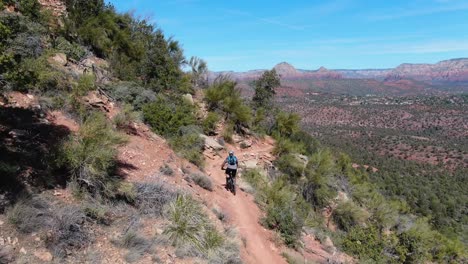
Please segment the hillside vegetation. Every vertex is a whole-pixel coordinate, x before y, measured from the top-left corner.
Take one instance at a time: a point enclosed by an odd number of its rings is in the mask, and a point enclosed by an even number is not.
[[[276,91],[281,82],[276,70],[267,71],[252,84],[255,93],[252,100],[242,98],[235,82],[223,75],[208,84],[206,80],[206,62],[197,58],[186,59],[180,44],[156,26],[127,14],[120,14],[110,5],[101,0],[64,0],[67,16],[58,16],[34,0],[4,1],[0,5],[0,87],[3,99],[0,108],[0,213],[2,218],[0,236],[10,226],[19,236],[38,238],[47,251],[40,256],[47,260],[98,263],[103,244],[124,253],[125,262],[162,263],[161,256],[209,263],[241,263],[241,250],[236,233],[220,210],[208,210],[197,195],[149,176],[150,181],[128,181],[126,172],[136,169],[117,158],[120,147],[125,146],[145,122],[184,160],[188,160],[193,165],[177,168],[165,164],[159,168],[157,178],[182,174],[187,182],[194,183],[205,196],[214,190],[210,177],[192,172],[202,173],[206,163],[203,151],[206,143],[201,134],[218,135],[220,145],[227,143],[236,144],[235,137],[250,137],[260,140],[267,134],[275,139],[274,162],[270,167],[242,171],[242,177],[252,188],[257,203],[264,212],[261,225],[278,233],[279,243],[298,250],[306,247],[305,237],[310,235],[326,245],[331,254],[344,251],[360,263],[462,263],[467,260],[466,247],[456,236],[446,236],[435,228],[430,218],[415,215],[406,201],[382,195],[365,170],[355,169],[349,156],[326,147],[300,128],[300,115],[282,110],[274,103]],[[0,263],[27,263],[32,261],[25,252],[9,245],[0,249]],[[11,106],[22,102],[11,102],[16,91],[39,99],[37,105],[21,107]],[[46,117],[62,113],[72,125],[65,126],[49,122]],[[57,189],[70,193],[70,197],[58,199]],[[93,99],[97,95],[111,99],[107,104]],[[108,106],[110,101],[117,104],[119,111],[113,112]]]

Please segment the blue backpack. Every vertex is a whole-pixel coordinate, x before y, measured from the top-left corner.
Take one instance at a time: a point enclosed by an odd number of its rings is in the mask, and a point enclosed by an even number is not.
[[[237,158],[234,156],[228,156],[228,164],[231,165],[236,165],[237,163]]]

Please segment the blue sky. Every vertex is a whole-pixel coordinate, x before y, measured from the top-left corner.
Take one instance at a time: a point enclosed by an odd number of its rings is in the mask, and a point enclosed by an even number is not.
[[[172,36],[181,42],[187,57],[197,56],[206,60],[211,71],[230,70],[240,71],[271,68],[279,62],[286,61],[300,69],[316,69],[322,66],[333,69],[390,68],[405,62],[420,63],[432,63],[449,58],[468,57],[468,0],[374,0],[340,0],[318,1],[311,0],[261,1],[162,0],[111,0],[119,12],[132,12],[137,16],[153,22],[163,30],[167,36]]]

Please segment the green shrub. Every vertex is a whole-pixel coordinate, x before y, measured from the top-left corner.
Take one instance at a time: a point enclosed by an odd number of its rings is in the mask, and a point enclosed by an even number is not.
[[[130,133],[134,132],[132,128],[133,123],[137,122],[141,120],[139,113],[135,112],[132,106],[127,104],[125,104],[122,108],[120,112],[112,119],[114,123],[117,128],[125,131],[128,133]]]
[[[348,231],[353,227],[363,224],[368,217],[368,214],[359,207],[352,202],[348,201],[340,203],[337,207],[333,212],[332,216],[335,223],[343,230]]]
[[[296,195],[289,185],[288,185],[281,179],[277,179],[271,184],[273,185],[264,188],[259,195],[261,196],[260,200],[265,204],[266,215],[263,220],[266,226],[270,228],[278,231],[286,244],[293,247],[297,246],[300,239],[302,228],[309,209],[305,202],[300,198],[302,197]]]
[[[79,61],[84,58],[87,52],[85,48],[76,43],[71,43],[64,38],[59,36],[56,40],[56,44],[55,48],[59,51],[62,52],[67,55],[67,57],[72,59],[76,61]]]
[[[236,125],[248,126],[252,118],[252,112],[250,108],[244,103],[240,95],[240,91],[236,89],[236,83],[228,79],[227,77],[222,76],[217,78],[209,88],[205,90],[205,100],[208,106],[208,109],[212,111],[219,110],[224,113],[226,119]]]
[[[255,91],[252,101],[258,106],[262,107],[269,106],[275,94],[276,94],[275,89],[281,86],[280,77],[277,73],[275,69],[265,71],[259,79],[254,81],[253,84]]]
[[[156,101],[157,97],[156,93],[154,91],[145,88],[141,85],[135,82],[116,82],[106,86],[105,89],[114,99],[120,102],[132,105],[136,111],[141,111],[144,105]]]
[[[280,111],[276,116],[275,119],[275,125],[274,125],[272,133],[278,137],[289,137],[296,133],[300,131],[300,123],[301,119],[299,115],[295,113],[288,113]]]
[[[115,164],[117,152],[117,147],[124,142],[123,138],[113,130],[103,113],[92,113],[85,121],[80,128],[76,135],[72,136],[63,144],[59,160],[59,164],[66,166],[71,169],[73,180],[85,185],[88,189],[96,191],[103,191],[108,183],[114,179],[109,176]]]
[[[45,55],[38,58],[26,58],[20,63],[19,63],[17,68],[5,74],[5,78],[12,86],[13,90],[22,91],[48,91],[57,89],[60,90],[65,90],[67,85],[65,77],[63,73],[50,67]]]
[[[192,174],[191,177],[192,180],[198,185],[204,189],[208,190],[209,191],[213,191],[213,184],[211,180],[208,176],[201,174]]]
[[[204,145],[204,140],[200,136],[201,129],[195,126],[188,126],[184,127],[181,127],[176,135],[175,135],[170,139],[170,143],[173,149],[181,156],[197,166],[201,168],[204,166],[204,157],[202,153]]]
[[[73,87],[73,91],[77,96],[81,96],[85,95],[90,91],[94,90],[96,88],[95,83],[96,80],[94,75],[92,74],[84,74],[79,77],[79,78],[77,82]]]
[[[248,170],[243,173],[243,177],[242,178],[246,180],[251,186],[258,190],[268,185],[268,181],[267,180],[259,171],[254,169],[255,170]]]
[[[179,97],[177,97],[170,99],[165,97],[159,96],[156,102],[147,105],[143,107],[143,112],[144,120],[151,126],[155,133],[165,136],[175,135],[181,127],[195,124],[196,120],[194,112],[195,110],[193,106],[187,103]]]
[[[313,208],[320,209],[328,205],[331,200],[337,195],[335,183],[333,182],[336,171],[336,167],[333,155],[329,150],[320,150],[311,156],[305,170],[305,174],[307,179],[307,183],[302,188],[303,197],[315,207]]]
[[[382,260],[384,246],[383,241],[378,231],[375,227],[371,227],[367,228],[357,226],[352,228],[351,228],[344,238],[342,242],[343,249],[347,252],[359,257],[361,259],[371,259],[378,263],[378,262]]]
[[[304,146],[300,143],[294,142],[291,140],[287,138],[283,137],[280,137],[276,139],[276,142],[275,147],[273,150],[273,154],[279,156],[286,154],[293,153],[303,153],[304,151]]]
[[[284,173],[289,176],[289,181],[292,183],[297,183],[299,179],[303,174],[303,173],[305,166],[304,162],[302,162],[296,155],[298,154],[288,154],[280,156],[275,162],[275,165]]]
[[[217,124],[219,121],[219,115],[215,112],[209,112],[207,116],[203,121],[202,124],[203,130],[205,134],[210,135],[214,134]]]

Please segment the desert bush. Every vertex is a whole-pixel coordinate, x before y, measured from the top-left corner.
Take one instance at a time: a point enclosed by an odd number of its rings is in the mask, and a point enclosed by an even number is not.
[[[203,130],[205,134],[210,135],[214,134],[216,127],[217,124],[220,118],[218,114],[215,112],[209,112],[207,116],[203,121],[202,124]]]
[[[174,170],[166,163],[164,163],[164,165],[160,167],[160,172],[164,175],[169,176],[173,176],[174,174]]]
[[[189,197],[181,194],[176,200],[169,204],[166,210],[166,216],[170,222],[164,231],[165,234],[176,248],[176,255],[181,258],[188,257],[200,257],[208,260],[208,263],[239,263],[239,248],[234,244],[226,240],[224,235],[216,230],[213,226],[209,224],[207,216],[204,214],[200,205]]]
[[[361,225],[366,221],[369,215],[359,207],[350,201],[340,203],[337,207],[333,212],[332,216],[335,223],[342,229],[348,232],[352,227],[356,226]]]
[[[151,249],[153,245],[152,241],[138,234],[137,231],[130,229],[118,239],[112,241],[114,245],[124,248],[128,249],[128,252],[125,257],[126,261],[130,263],[137,261],[142,258],[144,254],[151,252]]]
[[[50,210],[50,206],[47,202],[42,199],[38,197],[28,197],[26,196],[17,201],[15,205],[7,211],[6,215],[9,222],[17,228],[21,232],[26,233],[37,232],[43,228],[50,227],[53,221],[52,214]]]
[[[224,128],[222,132],[222,137],[225,142],[233,144],[231,143],[233,143],[234,125],[231,123],[227,123]]]
[[[180,246],[186,244],[192,245],[201,250],[203,249],[203,238],[207,220],[205,215],[204,215],[200,206],[191,198],[185,195],[180,195],[174,200],[168,204],[166,209],[165,214],[169,222],[168,226],[165,228],[164,232],[169,238],[174,246]]]
[[[84,213],[87,217],[96,221],[96,223],[105,225],[107,226],[111,224],[113,220],[112,213],[107,207],[99,203],[99,202],[95,200],[93,201],[85,202],[82,207],[82,209]]]
[[[227,221],[228,217],[225,212],[223,212],[220,208],[216,207],[214,207],[213,209],[212,207],[212,212],[215,214],[218,219],[219,220],[225,222]]]
[[[113,119],[114,124],[117,128],[127,132],[128,133],[132,133],[132,124],[141,120],[139,113],[135,112],[132,106],[128,104],[124,104],[121,110]]]
[[[100,192],[104,190],[108,182],[116,179],[109,176],[115,164],[117,152],[116,147],[124,142],[123,137],[116,133],[111,126],[102,113],[92,113],[85,121],[80,128],[76,135],[70,137],[67,141],[63,143],[59,158],[59,164],[66,166],[71,170],[72,176],[72,180],[76,181],[85,186],[90,190]]]
[[[136,191],[137,194],[135,200],[135,204],[141,214],[159,217],[163,216],[164,207],[175,199],[177,195],[177,193],[164,184],[159,182],[153,183],[135,183]]]
[[[156,93],[153,91],[145,88],[139,84],[135,82],[119,82],[117,83],[113,83],[105,87],[105,90],[108,91],[111,96],[118,101],[124,103],[132,105],[136,111],[141,111],[144,105],[156,101],[157,97]]]
[[[243,263],[240,257],[240,251],[239,247],[236,243],[228,241],[227,241],[217,248],[211,251],[209,255],[208,256],[208,263],[211,264],[219,264],[224,263],[235,264],[239,264]]]
[[[80,249],[84,247],[89,243],[90,235],[85,229],[84,225],[86,217],[84,213],[79,207],[71,206],[62,206],[54,209],[54,219],[53,224],[51,227],[51,231],[50,236],[47,237],[46,244],[53,254],[58,257],[63,257],[67,256],[67,252],[74,249]]]
[[[122,181],[122,179],[118,177],[112,177],[112,178],[106,181],[104,186],[103,193],[105,196],[107,198],[123,200],[128,202],[131,203],[135,202],[135,201],[137,194],[136,188],[134,184],[130,182]]]
[[[192,174],[191,177],[194,183],[195,183],[204,189],[208,190],[209,191],[213,191],[213,185],[211,180],[208,176],[201,174]]]
[[[82,59],[86,56],[88,52],[85,48],[78,44],[73,42],[73,43],[70,42],[63,37],[58,37],[55,41],[55,49],[67,55],[67,57],[72,59],[76,61],[80,61]]]
[[[67,205],[59,204],[52,206],[41,198],[33,196],[34,197],[24,197],[17,202],[13,208],[7,212],[7,218],[9,222],[16,226],[20,232],[28,233],[35,232],[39,232],[42,230],[49,230],[46,242],[46,246],[58,257],[62,257],[66,256],[66,251],[83,247],[89,242],[89,235],[84,227],[85,221],[85,214],[79,207]]]

